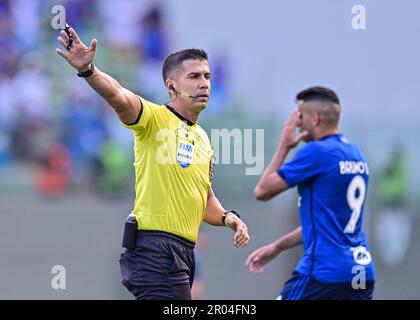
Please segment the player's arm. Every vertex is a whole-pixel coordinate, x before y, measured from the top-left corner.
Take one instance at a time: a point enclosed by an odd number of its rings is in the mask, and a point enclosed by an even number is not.
[[[121,86],[115,79],[101,71],[95,66],[92,74],[85,78],[89,85],[100,95],[114,108],[122,122],[128,124],[134,123],[138,118],[141,112],[142,104],[140,100],[135,94]],[[64,47],[65,51],[57,48],[56,52],[65,59],[73,67],[80,72],[84,72],[91,69],[92,63],[96,53],[97,40],[93,39],[89,47],[85,46],[72,27],[68,30],[72,36],[74,41],[70,48],[67,45],[70,39],[68,34],[63,30],[57,40]]]
[[[251,272],[256,273],[260,273],[264,271],[265,265],[271,261],[281,253],[281,252],[294,247],[302,243],[302,229],[303,228],[299,227],[291,232],[269,244],[259,248],[252,252],[248,257],[245,264]]]
[[[226,211],[223,207],[220,202],[215,195],[211,187],[208,193],[207,205],[205,210],[204,221],[209,224],[216,226],[224,226],[222,220],[222,216]],[[238,217],[232,212],[227,212],[225,220],[225,225],[230,228],[235,232],[234,239],[234,246],[246,246],[249,242],[250,238],[248,232],[247,225]]]
[[[281,138],[273,158],[263,173],[259,181],[254,190],[255,197],[259,200],[264,201],[269,200],[278,194],[290,188],[277,171],[283,164],[290,150],[292,149],[303,139],[307,132],[303,132],[297,135],[296,130],[299,121],[300,113],[296,108],[292,113],[289,118],[284,124],[282,129]]]
[[[286,158],[289,151],[288,149],[283,148],[279,145],[272,160],[264,171],[259,181],[254,190],[254,194],[256,198],[261,201],[265,201],[269,200],[278,194],[288,189],[289,187],[283,179],[277,172],[278,168],[283,164]]]

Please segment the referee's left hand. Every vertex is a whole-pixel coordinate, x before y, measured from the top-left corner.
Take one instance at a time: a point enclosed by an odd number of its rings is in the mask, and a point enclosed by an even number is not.
[[[249,244],[250,238],[247,226],[243,221],[234,214],[228,214],[225,220],[225,224],[235,232],[233,244],[237,247],[241,246],[244,247]]]

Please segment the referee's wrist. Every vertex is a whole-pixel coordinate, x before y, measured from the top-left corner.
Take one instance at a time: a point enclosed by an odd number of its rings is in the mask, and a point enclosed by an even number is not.
[[[75,69],[80,73],[85,72],[91,69],[92,62],[91,64],[90,62],[90,64],[80,69]]]
[[[222,216],[221,220],[223,225],[227,226],[225,221],[227,217],[229,214],[230,213],[237,216],[239,219],[240,217],[240,215],[234,210],[227,210],[229,211],[225,211]]]
[[[77,76],[84,78],[86,78],[92,75],[95,69],[93,62],[91,62],[87,68],[85,68],[78,70]]]

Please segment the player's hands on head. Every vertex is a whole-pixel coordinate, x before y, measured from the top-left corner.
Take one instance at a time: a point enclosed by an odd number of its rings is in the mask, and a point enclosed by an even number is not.
[[[269,244],[267,245],[259,248],[252,252],[248,257],[245,263],[245,265],[249,268],[250,272],[255,273],[262,273],[264,270],[265,265],[273,259],[280,253],[273,244]]]
[[[293,111],[287,120],[284,122],[281,134],[280,143],[281,146],[291,150],[293,148],[309,133],[306,131],[301,132],[297,135],[296,130],[299,124],[300,120],[301,113],[296,107]]]
[[[72,46],[67,50],[67,44],[69,41],[69,37],[63,29],[60,33],[60,36],[57,38],[58,42],[62,45],[65,50],[64,51],[58,48],[56,50],[57,54],[58,54],[68,61],[75,69],[82,72],[88,70],[95,56],[96,52],[97,40],[93,39],[91,42],[90,47],[88,47],[82,42],[72,27],[69,30],[74,40]]]
[[[248,233],[248,229],[246,224],[239,218],[234,214],[232,213],[230,214],[228,213],[225,220],[225,224],[235,232],[233,244],[237,247],[241,246],[243,247],[247,246],[250,240],[250,237]]]

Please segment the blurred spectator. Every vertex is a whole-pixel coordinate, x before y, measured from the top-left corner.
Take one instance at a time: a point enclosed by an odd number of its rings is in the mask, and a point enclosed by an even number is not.
[[[400,206],[404,205],[406,200],[407,186],[407,175],[408,169],[406,164],[405,159],[404,149],[402,145],[398,144],[394,148],[389,162],[386,169],[380,185],[380,192],[382,201],[385,205],[390,206]]]
[[[10,75],[15,64],[18,56],[17,51],[14,46],[13,35],[13,21],[11,13],[10,1],[5,1],[0,1],[0,75]]]
[[[41,1],[37,0],[15,0],[9,1],[13,18],[14,42],[24,51],[30,50],[38,46],[40,42],[42,33],[40,31],[40,25],[42,20]]]
[[[35,173],[34,177],[36,190],[42,196],[50,198],[54,198],[63,195],[68,188],[69,184],[69,180],[70,158],[67,150],[62,144],[52,144],[48,150],[46,155],[41,159],[39,166],[35,169]]]
[[[105,140],[107,136],[106,130],[101,116],[99,106],[94,104],[88,97],[79,92],[71,90],[68,95],[67,100],[61,120],[62,140],[64,144],[69,150],[72,164],[71,172],[72,184],[79,186],[89,186],[93,175],[93,166],[95,159],[99,152],[102,144]]]
[[[24,117],[26,117],[28,122],[32,123],[37,122],[43,122],[51,116],[48,111],[50,86],[50,78],[41,65],[42,58],[39,55],[29,54],[23,57],[20,62],[18,71],[14,78],[14,90],[19,93],[16,98]]]
[[[11,147],[12,143],[12,132],[15,127],[17,122],[17,118],[16,99],[15,95],[11,81],[12,79],[8,75],[0,73],[0,142],[0,168],[5,166],[9,164],[12,156],[12,151]]]
[[[14,153],[18,160],[29,161],[33,160],[37,158],[38,144],[46,142],[43,135],[51,119],[51,115],[48,108],[50,96],[50,78],[41,67],[41,59],[38,55],[28,54],[23,57],[19,63],[19,68],[13,79],[13,86],[14,98],[16,101],[15,111],[17,114],[14,130],[14,139],[13,143]]]
[[[136,51],[140,38],[140,34],[139,23],[142,10],[146,4],[138,1],[126,0],[120,0],[118,1],[97,1],[97,7],[99,10],[100,20],[102,21],[106,39],[110,46],[121,53],[125,51]]]
[[[138,50],[142,61],[139,77],[139,89],[144,97],[155,98],[159,100],[166,99],[167,95],[166,90],[163,90],[161,72],[162,64],[168,53],[168,39],[166,33],[165,21],[163,17],[163,13],[160,6],[155,4],[146,13],[141,21],[141,31],[142,35]]]
[[[123,126],[121,124],[115,111],[107,104],[105,100],[100,99],[99,104],[100,104],[99,108],[101,109],[101,115],[103,119],[105,127],[110,139],[117,143],[132,155],[132,150],[134,146],[132,133]]]
[[[10,148],[11,142],[10,136],[1,131],[0,132],[0,169],[1,169],[9,165],[11,158]]]
[[[9,131],[14,127],[17,120],[18,115],[16,107],[17,103],[17,97],[16,97],[12,81],[12,77],[8,75],[4,74],[0,74],[0,107],[1,105],[0,112],[0,130]]]
[[[141,22],[142,40],[140,44],[142,55],[143,61],[146,63],[151,62],[155,62],[161,64],[163,60],[167,54],[167,40],[164,25],[163,14],[159,5],[155,5],[146,13]]]
[[[73,26],[77,26],[79,36],[85,33],[86,29],[89,24],[91,16],[94,11],[94,7],[93,2],[89,1],[81,0],[63,0],[59,1],[53,0],[50,4],[50,9],[55,5],[59,4],[64,6],[66,10],[66,20],[69,24]]]
[[[380,195],[380,207],[374,223],[375,233],[378,240],[378,250],[384,263],[389,267],[394,267],[402,263],[408,251],[410,242],[412,226],[411,215],[407,207],[407,200],[408,170],[405,158],[404,148],[402,144],[397,144],[394,148],[390,159],[380,183],[379,191]]]
[[[120,196],[127,193],[129,189],[128,179],[132,170],[131,159],[131,151],[124,149],[122,145],[112,140],[108,140],[103,144],[99,153],[95,176],[96,176],[99,189],[103,194],[111,197]]]
[[[229,59],[227,55],[219,54],[213,54],[211,57],[211,63],[212,67],[211,72],[212,76],[212,87],[211,100],[210,107],[205,111],[210,114],[219,115],[223,115],[228,109],[231,104],[230,98],[229,87],[229,79],[230,79],[228,66],[230,65]]]

